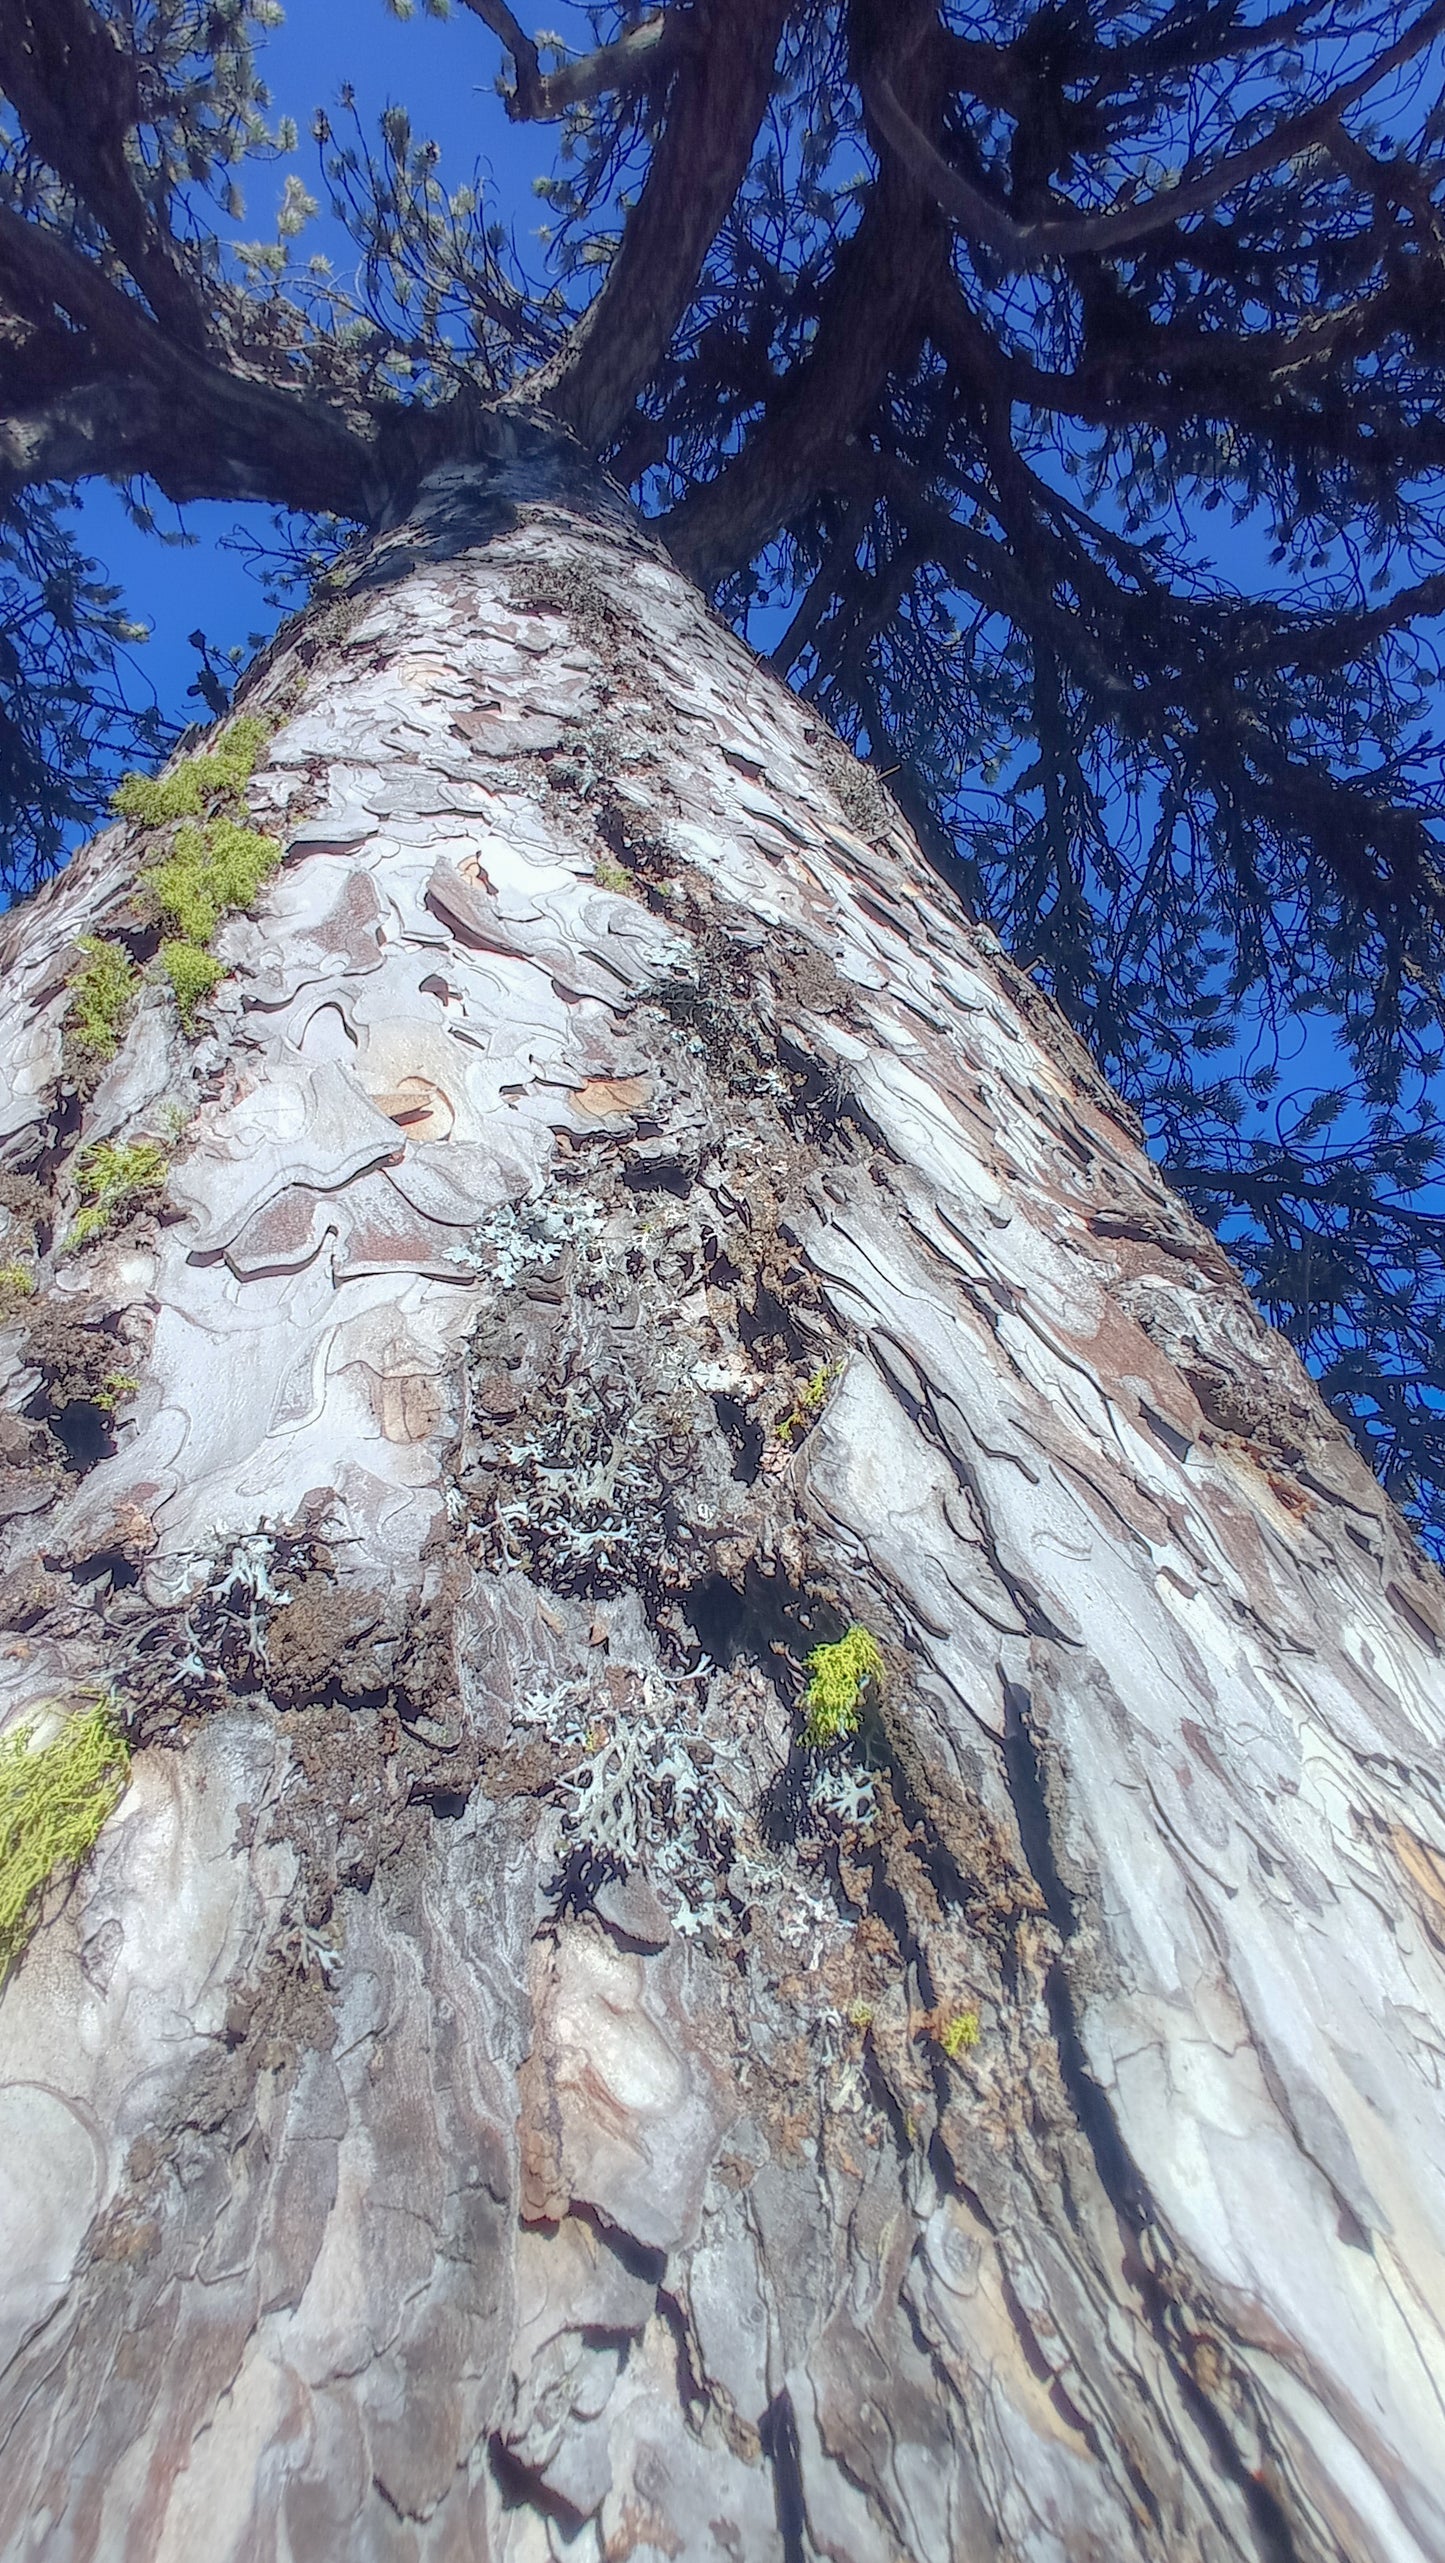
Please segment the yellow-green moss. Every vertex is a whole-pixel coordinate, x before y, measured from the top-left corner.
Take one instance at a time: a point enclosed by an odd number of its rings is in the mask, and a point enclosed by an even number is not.
[[[139,1382],[135,1374],[127,1371],[117,1370],[106,1374],[94,1402],[104,1415],[113,1416],[121,1405],[128,1403],[138,1392]]]
[[[162,776],[127,773],[113,796],[115,813],[151,827],[200,816],[210,802],[222,796],[235,800],[245,791],[269,732],[265,722],[244,716],[231,723],[212,751],[194,756]]]
[[[26,1266],[14,1261],[0,1265],[0,1320],[18,1304],[34,1295],[36,1287],[35,1276]]]
[[[594,865],[594,880],[600,888],[618,895],[633,895],[636,886],[632,875],[610,857],[598,857]]]
[[[114,1703],[105,1702],[71,1717],[50,1744],[35,1748],[32,1727],[19,1728],[0,1740],[0,1975],[4,1974],[24,1944],[43,1888],[63,1869],[76,1867],[88,1854],[127,1786],[130,1754],[116,1723]]]
[[[178,823],[168,850],[140,876],[168,933],[159,953],[160,970],[173,989],[184,1028],[194,1031],[197,1009],[225,973],[209,949],[223,917],[249,909],[280,861],[280,850],[267,836],[244,825],[245,791],[269,732],[265,722],[243,717],[231,723],[214,749],[159,777],[126,776],[114,799],[117,812],[151,828]]]
[[[81,938],[79,948],[84,958],[69,980],[70,998],[65,1027],[73,1044],[99,1061],[109,1060],[117,1050],[120,1033],[139,984],[139,975],[123,946],[98,937]]]
[[[142,881],[155,898],[163,918],[179,939],[203,950],[225,914],[250,908],[263,882],[279,866],[280,850],[271,839],[226,817],[179,827],[169,856],[159,865],[143,873]]]
[[[145,1194],[157,1190],[164,1183],[169,1163],[164,1149],[155,1141],[141,1140],[126,1143],[105,1141],[93,1143],[82,1152],[75,1165],[76,1182],[84,1203],[73,1224],[68,1242],[73,1248],[88,1243],[105,1233],[119,1213]]]
[[[197,944],[181,939],[168,939],[160,948],[158,957],[160,968],[172,987],[181,1019],[187,1032],[194,1031],[197,1008],[212,992],[224,974],[223,966],[212,953]]]
[[[820,1751],[856,1733],[861,1725],[865,1698],[870,1688],[881,1692],[885,1677],[885,1662],[877,1641],[865,1627],[855,1622],[837,1643],[815,1647],[806,1658],[810,1679],[803,1696],[805,1744]]]
[[[975,2009],[961,2009],[950,2014],[942,2021],[935,2032],[937,2044],[951,2060],[957,2061],[963,2053],[974,2048],[979,2044],[981,2032],[979,2014]]]
[[[796,1398],[793,1409],[776,1427],[777,1438],[787,1444],[816,1420],[840,1371],[840,1363],[830,1362],[816,1369]]]

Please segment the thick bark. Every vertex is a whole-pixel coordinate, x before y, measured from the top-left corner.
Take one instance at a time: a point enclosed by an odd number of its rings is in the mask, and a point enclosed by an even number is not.
[[[1160,1179],[1051,1011],[951,909],[879,790],[724,629],[624,512],[556,456],[433,479],[414,513],[272,659],[247,704],[277,722],[252,798],[287,848],[256,918],[230,925],[212,1031],[189,1047],[153,991],[81,1113],[59,1083],[66,974],[77,935],[126,932],[141,846],[113,831],[13,923],[3,1147],[63,1230],[81,1142],[182,1129],[163,1208],[58,1261],[11,1332],[4,1716],[113,1685],[140,1740],[130,1792],[75,1884],[55,1890],[1,2005],[4,2551],[48,2556],[898,2558],[1426,2558],[1444,2547],[1441,1594],[1289,1355]],[[857,1620],[883,1645],[888,1679],[868,1732],[831,1761],[798,1744],[802,1655]],[[60,1357],[87,1324],[140,1383],[113,1434]]]

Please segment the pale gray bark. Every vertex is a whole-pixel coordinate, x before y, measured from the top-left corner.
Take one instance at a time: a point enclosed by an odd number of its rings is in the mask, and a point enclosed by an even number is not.
[[[189,1046],[156,991],[80,1117],[56,1087],[73,940],[122,920],[141,847],[113,831],[14,923],[5,1042],[5,1162],[39,1177],[64,1228],[77,1143],[184,1123],[162,1212],[47,1268],[37,1307],[105,1325],[141,1382],[108,1456],[57,1476],[39,1446],[47,1390],[22,1326],[11,1327],[4,1717],[115,1685],[144,1744],[90,1868],[51,1903],[0,2004],[3,2550],[19,2557],[687,2557],[687,2563],[1427,2558],[1445,2551],[1441,1589],[1211,1242],[1171,1198],[1055,1016],[951,909],[886,802],[613,504],[538,461],[433,481],[340,605],[313,612],[255,686],[279,723],[253,794],[288,853],[254,920],[231,925],[212,1031]],[[890,1665],[874,1760],[822,1768],[796,1747],[802,1652],[856,1619]]]

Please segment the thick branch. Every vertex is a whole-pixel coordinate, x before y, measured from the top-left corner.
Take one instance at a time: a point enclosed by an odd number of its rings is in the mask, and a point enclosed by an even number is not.
[[[370,512],[369,483],[375,468],[370,446],[328,404],[224,370],[193,350],[175,344],[140,307],[52,234],[0,207],[0,294],[22,313],[36,315],[47,344],[53,342],[62,386],[44,400],[0,420],[0,477],[14,486],[100,474],[145,472],[173,499],[239,495],[359,517]],[[56,309],[73,325],[73,340],[53,324]]]
[[[153,375],[174,372],[177,354],[144,310],[54,234],[0,206],[0,297],[44,328],[55,310],[62,311],[104,363]]]
[[[896,96],[886,72],[877,66],[863,75],[864,99],[881,134],[913,176],[968,235],[990,248],[1010,269],[1031,270],[1070,256],[1111,256],[1168,228],[1188,214],[1206,211],[1244,181],[1326,140],[1345,111],[1445,27],[1445,0],[1433,0],[1400,39],[1315,106],[1281,122],[1261,140],[1211,165],[1189,162],[1176,185],[1145,201],[1104,214],[1018,223],[1003,206],[953,168]]]
[[[660,11],[626,31],[620,38],[549,72],[543,72],[535,42],[526,36],[505,0],[464,0],[464,4],[491,28],[512,56],[517,81],[506,102],[509,115],[516,121],[558,121],[574,106],[608,95],[625,94],[658,76],[675,58],[684,29],[677,11]]]
[[[146,475],[177,503],[206,498],[246,498],[307,511],[327,511],[360,520],[371,515],[382,498],[373,451],[318,404],[196,364],[177,368],[175,379],[97,375],[36,408],[0,418],[0,488],[101,476]]]
[[[1400,335],[1420,346],[1440,337],[1437,275],[1412,257],[1379,290],[1289,329],[1240,334],[1176,326],[1153,327],[1130,311],[1115,348],[1103,332],[1093,332],[1076,366],[1070,372],[1048,372],[1017,351],[1001,347],[952,274],[943,279],[928,316],[929,337],[970,391],[1101,426],[1145,420],[1161,425],[1202,416],[1248,428],[1282,452],[1325,450],[1331,458],[1370,468],[1424,469],[1445,464],[1445,426],[1432,405],[1417,423],[1404,416],[1399,381],[1378,373],[1351,384],[1349,369]],[[1316,394],[1323,383],[1329,386],[1329,412],[1322,412]]]
[[[186,272],[175,243],[160,230],[138,189],[125,147],[141,115],[134,64],[85,0],[0,0],[0,87],[11,102],[34,150],[101,224],[155,314],[182,344],[199,348],[206,336],[203,298]]]
[[[787,0],[713,0],[695,15],[696,40],[678,59],[667,119],[605,283],[558,353],[520,388],[518,402],[550,408],[593,452],[603,448],[624,424],[687,308],[709,248],[741,185],[771,90],[775,54],[787,12]]]
[[[738,456],[661,520],[664,537],[680,565],[707,590],[751,559],[816,493],[841,448],[858,432],[936,295],[946,270],[946,240],[931,206],[904,169],[890,162],[879,171],[853,236],[840,248],[809,351],[795,363],[773,405],[747,437]],[[936,112],[940,99],[935,73],[919,47],[909,56],[910,106],[924,115]]]

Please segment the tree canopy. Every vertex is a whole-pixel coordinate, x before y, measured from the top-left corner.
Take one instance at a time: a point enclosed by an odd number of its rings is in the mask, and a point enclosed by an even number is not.
[[[1375,1463],[1427,1532],[1445,1530],[1445,1275],[1431,1189],[1439,1180],[1445,780],[1430,723],[1444,595],[1445,7],[1327,0],[705,0],[589,9],[587,47],[527,35],[503,0],[468,0],[453,33],[468,79],[499,61],[506,114],[556,129],[544,261],[519,256],[480,187],[444,188],[435,153],[395,108],[372,139],[343,108],[317,117],[309,176],[287,175],[278,239],[237,250],[226,208],[242,162],[293,150],[259,74],[271,0],[0,0],[0,435],[10,608],[0,758],[18,886],[50,861],[106,734],[119,607],[67,544],[58,501],[89,474],[371,527],[437,462],[485,452],[499,415],[544,409],[634,490],[677,560],[886,778],[938,864],[1066,1010]],[[360,253],[348,288],[305,251],[312,188],[327,191]]]

